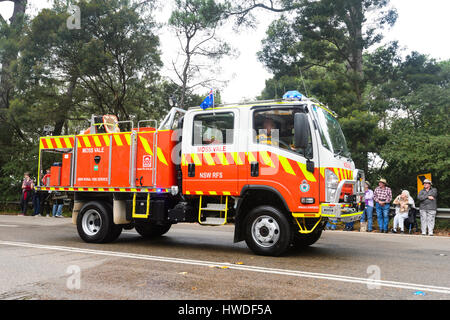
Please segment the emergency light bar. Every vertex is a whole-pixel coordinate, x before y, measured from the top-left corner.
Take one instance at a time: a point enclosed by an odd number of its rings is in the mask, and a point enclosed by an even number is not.
[[[303,96],[300,92],[296,91],[287,91],[283,96],[283,100],[296,100],[301,101]]]

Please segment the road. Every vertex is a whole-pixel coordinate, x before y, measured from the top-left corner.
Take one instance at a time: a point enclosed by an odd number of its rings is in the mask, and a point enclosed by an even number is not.
[[[175,224],[166,235],[156,240],[144,240],[134,230],[124,231],[116,242],[108,244],[88,244],[80,241],[75,227],[68,218],[60,219],[41,217],[3,216],[0,219],[0,299],[153,299],[174,300],[221,299],[280,300],[302,299],[313,300],[403,299],[420,300],[435,299],[450,300],[450,238],[446,237],[331,231],[325,231],[318,242],[305,250],[298,251],[292,250],[282,257],[265,257],[253,255],[244,242],[233,244],[233,226],[207,227],[194,224]]]

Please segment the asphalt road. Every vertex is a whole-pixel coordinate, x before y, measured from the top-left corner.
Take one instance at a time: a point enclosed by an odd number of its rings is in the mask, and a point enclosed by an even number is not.
[[[239,299],[274,300],[301,299],[333,300],[348,299],[409,299],[413,300],[450,299],[450,238],[446,237],[331,231],[325,231],[317,243],[302,251],[291,250],[282,258],[256,256],[246,247],[245,242],[233,244],[233,226],[209,227],[192,224],[175,224],[165,236],[152,241],[142,239],[134,230],[124,231],[116,242],[109,244],[88,244],[80,241],[75,227],[68,218],[60,219],[40,217],[0,216],[0,299],[161,299],[168,300],[193,299]]]

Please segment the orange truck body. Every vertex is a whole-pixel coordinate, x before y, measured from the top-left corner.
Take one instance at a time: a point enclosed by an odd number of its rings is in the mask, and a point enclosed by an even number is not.
[[[159,127],[134,127],[128,132],[120,132],[117,119],[113,116],[93,116],[90,128],[77,135],[41,137],[39,143],[39,170],[42,166],[42,157],[45,152],[61,153],[61,161],[50,166],[50,184],[46,186],[39,185],[36,189],[46,191],[65,191],[74,195],[73,219],[83,240],[90,242],[104,242],[115,237],[105,235],[101,240],[97,229],[91,226],[111,216],[115,225],[125,228],[134,227],[143,235],[166,232],[171,224],[182,222],[196,222],[209,225],[222,225],[231,220],[235,222],[235,241],[245,240],[256,253],[278,255],[290,245],[285,242],[294,239],[310,244],[316,242],[329,219],[347,222],[359,219],[363,211],[364,173],[356,168],[346,149],[345,141],[334,113],[316,101],[274,101],[244,105],[223,106],[210,111],[192,107],[189,111],[173,108]],[[279,122],[280,140],[286,146],[262,144],[245,130],[256,130],[265,112]],[[296,236],[284,235],[291,230],[283,231],[283,246],[270,244],[279,240],[278,232],[271,233],[283,224],[284,214],[290,225],[298,226]],[[251,230],[246,225],[255,217]],[[284,141],[295,137],[296,144]],[[338,135],[332,140],[326,136],[331,134]],[[281,218],[277,223],[269,217]],[[97,219],[95,211],[104,218]],[[107,235],[110,231],[100,233]]]

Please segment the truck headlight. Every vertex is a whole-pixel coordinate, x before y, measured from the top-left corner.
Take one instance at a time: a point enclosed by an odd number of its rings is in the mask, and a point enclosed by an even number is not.
[[[338,188],[339,180],[337,176],[332,170],[326,169],[325,170],[325,194],[326,202],[333,202],[334,200],[337,189]]]

